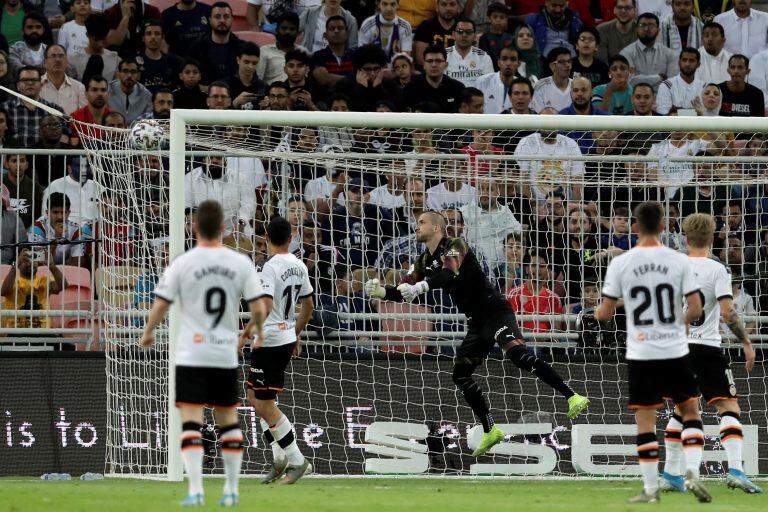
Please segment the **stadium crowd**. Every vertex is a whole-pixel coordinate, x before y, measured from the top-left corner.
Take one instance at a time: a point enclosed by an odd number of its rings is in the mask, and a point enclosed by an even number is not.
[[[3,1],[0,13],[0,84],[83,122],[124,128],[144,119],[168,119],[173,108],[578,115],[691,116],[765,116],[768,99],[768,14],[752,8],[752,0],[507,0],[368,0],[248,0],[245,20],[237,20],[229,3],[183,0],[162,10],[137,0]],[[763,164],[669,162],[671,156],[766,156],[765,134],[704,132],[700,133],[530,132],[305,128],[288,131],[276,126],[256,134],[234,126],[221,135],[234,140],[252,137],[254,146],[297,152],[468,154],[468,168],[450,170],[445,162],[422,160],[389,165],[390,171],[358,170],[287,160],[290,196],[277,206],[296,229],[291,249],[305,261],[314,276],[320,310],[312,323],[322,329],[366,328],[337,316],[339,312],[366,312],[376,306],[363,299],[360,286],[370,275],[396,283],[424,247],[414,236],[415,219],[425,209],[443,212],[450,235],[465,237],[496,284],[520,314],[593,311],[606,263],[636,243],[630,229],[632,207],[649,198],[664,201],[670,222],[663,238],[670,247],[683,249],[682,218],[694,211],[712,213],[719,221],[714,251],[733,273],[735,303],[746,315],[768,311],[768,173]],[[24,155],[23,148],[58,150],[81,148],[82,124],[68,123],[0,90],[0,146],[20,150],[3,158],[2,244],[96,239],[110,229],[110,239],[126,238],[125,244],[56,244],[44,261],[95,269],[99,249],[102,265],[125,262],[131,235],[140,231],[157,240],[157,260],[167,259],[164,167],[157,157],[136,157],[134,183],[146,211],[140,220],[115,217],[123,197],[94,182],[86,160]],[[263,263],[265,208],[285,171],[273,162],[243,157],[191,159],[185,184],[188,210],[206,199],[219,199],[225,206],[228,242]],[[3,285],[3,309],[46,308],[46,299],[34,290],[49,283],[27,281],[30,254],[3,245],[1,263],[19,268]],[[582,155],[651,155],[658,162],[582,161],[567,158]],[[135,283],[134,307],[145,306],[158,275],[149,272]],[[560,321],[523,321],[525,330],[546,333],[565,327]],[[450,311],[450,300],[438,292],[430,294],[424,306],[435,312]],[[630,178],[633,186],[609,186],[616,175]],[[477,155],[510,155],[503,163],[479,159]],[[762,175],[767,181],[761,185],[732,185]],[[671,186],[643,186],[643,182],[667,179]],[[233,32],[235,22],[248,24],[248,32]],[[4,318],[4,327],[17,326],[22,319]],[[521,175],[521,185],[502,178]]]

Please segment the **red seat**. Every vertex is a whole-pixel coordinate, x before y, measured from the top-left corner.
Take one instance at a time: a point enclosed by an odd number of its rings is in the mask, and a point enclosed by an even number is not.
[[[383,318],[380,322],[380,331],[395,333],[406,331],[412,331],[421,332],[432,331],[432,321],[413,319],[393,319],[388,317],[395,313],[409,313],[418,316],[432,312],[429,307],[421,305],[386,301],[379,302],[379,313]],[[427,348],[422,345],[398,345],[397,341],[423,341],[425,337],[401,336],[394,335],[385,336],[385,340],[394,344],[380,347],[382,351],[389,351],[422,354]]]
[[[259,47],[275,43],[275,36],[269,33],[252,31],[241,31],[235,32],[235,35],[242,40],[256,43]]]

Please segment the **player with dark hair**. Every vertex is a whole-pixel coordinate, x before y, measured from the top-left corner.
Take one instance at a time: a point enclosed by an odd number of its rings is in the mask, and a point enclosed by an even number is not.
[[[220,506],[237,506],[239,499],[238,482],[243,453],[243,438],[236,409],[240,402],[238,375],[238,354],[242,348],[238,339],[240,300],[242,296],[248,303],[252,318],[251,322],[259,332],[265,316],[262,302],[257,300],[262,294],[258,273],[249,258],[222,245],[221,238],[224,227],[222,206],[217,202],[209,200],[201,202],[195,213],[193,228],[197,236],[196,246],[177,258],[169,265],[154,291],[156,297],[140,342],[141,347],[148,348],[154,344],[154,329],[164,318],[173,301],[178,298],[181,306],[181,329],[177,340],[175,392],[182,423],[181,449],[183,462],[189,479],[189,493],[182,506],[204,506],[204,495],[202,479],[203,449],[202,428],[204,407],[213,408],[215,420],[219,426],[221,448],[226,477]]]
[[[247,395],[249,401],[261,419],[264,439],[272,446],[273,464],[262,484],[270,484],[281,478],[282,484],[292,484],[312,470],[312,466],[299,450],[292,424],[276,405],[277,393],[283,389],[286,368],[292,357],[297,357],[301,350],[300,336],[311,316],[314,308],[313,291],[306,265],[287,250],[292,238],[290,222],[282,217],[272,217],[266,228],[266,239],[269,258],[261,272],[262,297],[260,301],[268,315],[264,325],[263,336],[259,336],[253,344]],[[252,337],[252,323],[248,323],[244,332],[242,340]],[[300,304],[300,311],[297,319],[296,304]]]
[[[643,492],[629,501],[634,503],[659,502],[658,468],[659,446],[656,431],[657,411],[667,397],[675,403],[682,415],[681,440],[686,452],[687,469],[683,484],[701,502],[710,502],[711,498],[699,479],[699,467],[703,456],[704,434],[698,403],[699,394],[688,354],[687,328],[699,318],[703,311],[699,286],[687,257],[661,244],[660,235],[665,227],[664,210],[660,202],[651,201],[640,204],[635,211],[638,240],[637,246],[611,260],[605,275],[602,300],[595,313],[597,321],[608,321],[613,318],[619,300],[623,298],[627,321],[627,353],[629,408],[634,409],[637,426],[637,451],[644,485]],[[687,302],[687,310],[682,312],[683,302]]]
[[[449,293],[456,306],[468,319],[468,333],[456,353],[453,371],[453,380],[482,424],[484,435],[473,455],[480,456],[504,439],[504,432],[495,425],[483,392],[473,377],[474,370],[484,361],[496,342],[506,353],[506,357],[521,369],[529,371],[567,398],[569,407],[568,418],[574,418],[589,405],[588,399],[574,392],[551,367],[547,362],[539,358],[525,346],[511,306],[490,283],[473,252],[462,238],[450,238],[446,236],[446,223],[443,216],[432,210],[419,215],[416,230],[416,239],[427,246],[398,287],[382,286],[377,279],[366,281],[364,288],[367,296],[387,300],[412,302],[420,295],[432,289],[441,288]]]

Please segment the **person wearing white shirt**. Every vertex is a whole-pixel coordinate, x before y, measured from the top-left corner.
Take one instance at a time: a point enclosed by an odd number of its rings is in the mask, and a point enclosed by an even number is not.
[[[702,32],[703,46],[699,49],[701,60],[700,65],[696,72],[695,77],[705,83],[714,83],[718,84],[730,79],[728,72],[728,62],[733,53],[724,49],[725,41],[726,40],[723,26],[718,23],[708,22],[703,27]]]
[[[51,194],[57,192],[63,193],[68,197],[71,206],[69,220],[81,226],[87,223],[91,223],[99,218],[100,212],[99,205],[102,192],[102,187],[93,180],[90,166],[84,157],[74,157],[68,165],[68,175],[53,181],[46,188],[43,194],[42,204],[48,204],[48,199]]]
[[[673,14],[672,0],[636,0],[637,12],[641,14],[646,13],[651,13],[655,15],[660,19],[662,19]]]
[[[560,191],[564,193],[570,198],[579,201],[582,197],[582,186],[570,184],[570,177],[579,178],[584,175],[584,162],[567,158],[571,156],[582,156],[581,149],[576,141],[553,130],[535,132],[521,139],[514,152],[515,157],[541,156],[541,160],[520,159],[517,163],[522,175],[528,175],[528,182],[524,186],[524,195],[531,197],[541,202],[546,198],[547,194],[553,191]],[[542,115],[559,115],[556,109],[549,107],[538,113]],[[559,156],[566,157],[560,160]]]
[[[534,85],[534,93],[531,108],[539,114],[543,109],[551,107],[559,112],[571,105],[571,81],[570,76],[572,68],[572,59],[570,51],[564,47],[557,47],[550,52],[547,58],[552,76],[538,80]]]
[[[730,10],[715,16],[714,21],[721,24],[728,36],[725,42],[725,48],[733,54],[742,54],[751,59],[755,55],[768,47],[768,14],[751,8],[753,0],[734,0],[733,4],[734,8]]]
[[[61,106],[64,112],[68,114],[86,105],[85,88],[82,83],[67,76],[65,72],[67,67],[67,54],[61,45],[55,44],[46,48],[44,64],[46,72],[41,78],[41,88],[40,97],[45,100]]]
[[[660,84],[656,99],[656,112],[661,115],[667,115],[681,109],[689,109],[694,108],[694,99],[699,97],[705,84],[701,80],[695,79],[695,72],[700,63],[700,53],[694,48],[685,48],[680,53],[679,62],[680,74],[664,81]]]
[[[474,203],[476,198],[476,192],[475,188],[468,184],[457,179],[449,179],[426,190],[426,201],[427,209],[432,211],[451,210],[459,209],[463,206],[470,203]]]
[[[498,114],[512,107],[510,95],[512,81],[519,76],[517,72],[520,61],[517,49],[513,47],[507,47],[500,50],[497,63],[499,68],[498,72],[485,74],[478,78],[475,84],[476,88],[483,92],[484,100],[484,113],[489,114]]]
[[[708,143],[700,139],[692,140],[687,139],[687,132],[672,132],[669,139],[653,144],[648,153],[648,157],[657,159],[647,163],[647,169],[656,171],[660,181],[669,185],[665,188],[666,198],[673,198],[677,196],[681,186],[692,182],[694,178],[694,164],[688,161],[670,161],[670,158],[695,156],[706,149]]]
[[[365,19],[360,26],[358,33],[358,45],[374,44],[382,49],[387,56],[389,62],[395,54],[404,52],[411,55],[413,43],[413,30],[409,22],[397,15],[399,0],[377,0],[378,13]]]
[[[750,71],[747,82],[761,90],[764,96],[765,104],[768,105],[768,49],[766,49],[754,56],[749,62]]]
[[[65,50],[68,56],[84,52],[89,43],[85,25],[85,21],[91,12],[91,0],[75,0],[72,4],[71,9],[74,15],[74,19],[63,24],[58,33],[57,41]]]
[[[457,22],[453,30],[455,45],[446,49],[447,57],[447,66],[445,74],[450,77],[461,82],[467,87],[474,87],[477,79],[482,75],[494,72],[493,63],[490,56],[484,51],[473,45],[475,38],[475,25],[472,20],[462,19]]]

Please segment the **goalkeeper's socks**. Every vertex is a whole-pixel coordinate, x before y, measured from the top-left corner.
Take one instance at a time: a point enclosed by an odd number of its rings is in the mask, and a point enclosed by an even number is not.
[[[681,476],[684,468],[684,452],[682,442],[682,432],[683,428],[682,417],[674,413],[668,423],[665,430],[665,459],[664,472],[672,476]]]
[[[239,494],[239,489],[238,482],[242,464],[243,454],[243,436],[238,424],[233,424],[221,428],[222,433],[220,439],[221,449],[225,470],[225,477],[224,494]]]
[[[270,427],[270,431],[280,448],[285,452],[289,465],[296,466],[300,465],[304,463],[304,457],[298,447],[292,425],[288,418],[283,414],[276,424]]]
[[[203,426],[196,422],[184,422],[182,428],[181,444],[182,458],[189,482],[189,495],[203,494],[202,470],[203,458],[203,443],[201,430]]]
[[[522,369],[532,372],[541,380],[562,394],[567,399],[576,394],[563,380],[557,372],[545,361],[535,355],[529,348],[524,345],[515,345],[507,351],[507,357],[517,366]]]
[[[739,413],[727,411],[721,414],[720,425],[720,434],[721,442],[726,452],[728,461],[728,469],[743,472],[743,459],[742,455],[743,447],[743,436]]]
[[[699,476],[700,466],[702,460],[704,443],[703,424],[701,420],[687,420],[683,422],[682,443],[685,454],[686,466],[686,470],[692,472],[697,477]]]
[[[658,440],[656,434],[652,432],[650,433],[637,434],[637,450],[640,468],[643,480],[644,488],[646,494],[654,494],[658,489],[658,470],[659,448]]]
[[[268,424],[265,419],[260,419],[260,423],[263,431],[263,436],[265,440],[271,448],[273,455],[273,463],[276,463],[285,459],[286,455],[273,436]]]

